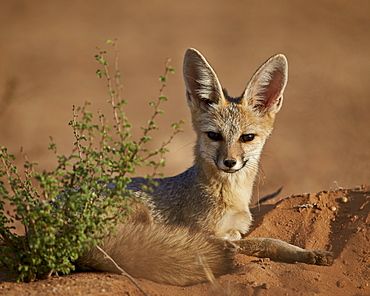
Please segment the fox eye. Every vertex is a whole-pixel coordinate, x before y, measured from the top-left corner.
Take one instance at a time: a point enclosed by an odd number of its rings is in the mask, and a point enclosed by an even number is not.
[[[253,141],[255,137],[255,134],[245,134],[240,137],[240,141],[243,142]]]
[[[213,140],[216,141],[221,141],[222,139],[222,135],[219,133],[211,132],[207,132],[208,137]]]

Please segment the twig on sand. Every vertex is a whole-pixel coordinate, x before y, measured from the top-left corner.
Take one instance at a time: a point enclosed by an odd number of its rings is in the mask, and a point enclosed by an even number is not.
[[[120,274],[125,276],[135,285],[136,285],[139,290],[146,296],[148,296],[148,294],[144,291],[136,280],[126,272],[110,257],[101,247],[97,246],[96,246],[98,250],[104,254],[104,257],[111,261],[111,263],[113,263],[115,267],[119,270]]]

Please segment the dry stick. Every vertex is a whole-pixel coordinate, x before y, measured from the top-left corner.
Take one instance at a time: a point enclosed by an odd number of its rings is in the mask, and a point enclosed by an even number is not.
[[[226,291],[225,291],[221,285],[217,282],[216,281],[214,274],[213,274],[211,269],[207,262],[203,256],[198,255],[198,260],[199,264],[203,267],[205,275],[208,280],[212,284],[213,288],[214,291],[222,294],[223,295],[228,296],[233,295]]]
[[[104,257],[111,261],[114,265],[121,273],[121,275],[123,275],[127,277],[134,285],[136,285],[139,290],[146,296],[148,296],[148,294],[143,290],[135,279],[126,272],[110,257],[101,247],[97,246],[96,246],[98,250],[104,254]]]
[[[203,267],[204,271],[205,274],[207,278],[212,284],[216,284],[215,281],[215,277],[205,259],[203,256],[198,255],[198,258],[197,258],[200,265]]]

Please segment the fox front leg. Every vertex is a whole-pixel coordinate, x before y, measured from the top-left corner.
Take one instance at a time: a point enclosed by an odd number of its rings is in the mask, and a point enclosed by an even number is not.
[[[290,262],[288,263],[300,262],[317,265],[323,265],[325,266],[332,265],[333,261],[333,253],[328,251],[320,250],[306,250],[279,240],[270,238],[248,238],[232,242],[237,245],[238,249],[237,253],[264,258],[269,258],[275,261]]]

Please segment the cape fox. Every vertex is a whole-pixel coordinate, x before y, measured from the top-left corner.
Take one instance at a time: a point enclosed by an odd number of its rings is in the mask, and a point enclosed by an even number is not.
[[[129,186],[143,202],[134,205],[136,210],[128,220],[117,226],[117,233],[105,239],[104,250],[118,265],[132,276],[151,280],[160,283],[183,286],[199,283],[229,272],[233,269],[233,256],[238,253],[288,262],[303,262],[311,264],[328,265],[332,264],[332,253],[321,250],[305,250],[276,239],[266,238],[255,238],[241,239],[242,235],[247,233],[252,221],[249,208],[254,180],[258,170],[258,165],[264,143],[272,131],[275,116],[282,106],[283,92],[287,83],[288,68],[286,56],[280,54],[274,55],[263,64],[252,77],[242,95],[236,98],[230,97],[222,87],[213,69],[201,53],[191,48],[185,52],[183,71],[186,88],[187,103],[191,112],[193,126],[197,136],[194,165],[184,172],[176,176],[156,180],[159,184],[152,193],[140,193],[141,185],[145,180],[141,178],[134,178]],[[93,248],[76,261],[79,267],[111,272],[120,272],[97,248]]]

